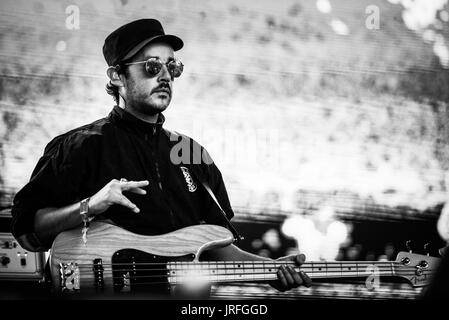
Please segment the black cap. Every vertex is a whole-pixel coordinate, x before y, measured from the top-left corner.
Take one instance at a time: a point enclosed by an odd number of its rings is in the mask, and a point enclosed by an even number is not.
[[[114,66],[118,64],[122,61],[127,60],[133,56],[146,45],[151,42],[163,42],[169,44],[175,52],[183,47],[183,42],[179,37],[172,35],[166,35],[160,22],[154,19],[140,19],[124,25],[111,33],[105,40],[103,48],[103,52],[105,59],[109,66]]]

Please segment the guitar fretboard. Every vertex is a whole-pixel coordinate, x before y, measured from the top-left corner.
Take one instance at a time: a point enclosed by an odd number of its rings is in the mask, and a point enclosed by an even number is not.
[[[167,265],[169,282],[173,284],[191,281],[224,282],[247,281],[264,281],[277,279],[277,272],[282,264],[291,266],[296,270],[304,271],[311,278],[331,278],[354,277],[366,277],[372,274],[383,276],[393,276],[396,274],[395,269],[395,262],[381,262],[377,261],[369,262],[306,262],[299,268],[295,266],[292,262],[253,261],[243,261],[221,262],[169,262]]]

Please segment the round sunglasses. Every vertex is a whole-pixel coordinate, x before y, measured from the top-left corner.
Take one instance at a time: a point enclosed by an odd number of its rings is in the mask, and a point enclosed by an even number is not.
[[[165,64],[168,70],[172,77],[177,78],[182,74],[184,65],[179,59],[172,59],[165,63],[160,60],[159,58],[155,57],[151,57],[144,61],[135,62],[131,63],[126,63],[123,65],[128,65],[145,64],[145,69],[151,78],[152,77],[156,76],[161,70],[164,64]]]

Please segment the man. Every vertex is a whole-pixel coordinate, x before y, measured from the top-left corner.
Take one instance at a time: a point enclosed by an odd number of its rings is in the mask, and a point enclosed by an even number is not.
[[[56,137],[47,146],[33,173],[29,183],[14,198],[12,231],[22,246],[31,251],[47,250],[60,232],[87,224],[92,219],[105,219],[130,231],[146,235],[163,234],[186,226],[204,223],[227,225],[225,219],[210,195],[200,182],[205,180],[230,219],[233,214],[220,171],[211,161],[174,163],[172,150],[176,143],[172,141],[173,135],[163,128],[164,118],[162,112],[169,106],[172,96],[174,79],[182,74],[183,64],[174,57],[174,52],[183,47],[182,39],[172,35],[166,35],[159,21],[152,19],[143,19],[126,24],[109,35],[104,42],[103,53],[109,66],[107,73],[110,80],[107,89],[117,102],[109,116]],[[311,281],[307,275],[292,268],[282,266],[278,272],[279,282],[271,284],[282,291],[304,284],[310,287]],[[233,245],[207,252],[207,258],[214,260],[268,260],[244,251]],[[284,257],[301,265],[304,261],[304,255]],[[202,154],[208,154],[196,142],[192,141],[192,150],[201,150]]]

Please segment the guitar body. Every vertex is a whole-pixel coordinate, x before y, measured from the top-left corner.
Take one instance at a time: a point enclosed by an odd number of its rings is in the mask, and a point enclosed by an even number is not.
[[[228,229],[214,225],[196,225],[158,236],[146,236],[133,233],[116,226],[102,222],[93,222],[88,231],[86,244],[79,229],[73,229],[57,235],[52,247],[49,261],[51,282],[55,293],[74,293],[91,294],[103,296],[140,293],[151,294],[165,299],[168,293],[177,297],[200,298],[207,294],[202,286],[211,283],[273,281],[278,279],[277,272],[280,266],[288,264],[297,271],[301,270],[305,272],[313,279],[363,278],[372,279],[379,277],[404,277],[414,287],[421,287],[428,284],[435,269],[439,262],[438,258],[405,252],[399,252],[396,261],[331,261],[305,262],[299,267],[292,261],[261,260],[257,261],[199,261],[201,254],[211,249],[228,246],[233,243],[233,235]]]
[[[121,293],[142,291],[159,294],[164,294],[170,291],[170,286],[167,280],[167,272],[166,263],[170,261],[191,261],[196,262],[204,251],[233,244],[233,236],[230,231],[220,226],[212,225],[197,225],[184,228],[173,232],[158,236],[146,236],[133,233],[116,226],[100,222],[94,222],[90,225],[87,235],[87,243],[83,242],[80,229],[73,229],[62,233],[57,236],[52,246],[50,258],[50,269],[52,285],[56,292],[88,292]]]

